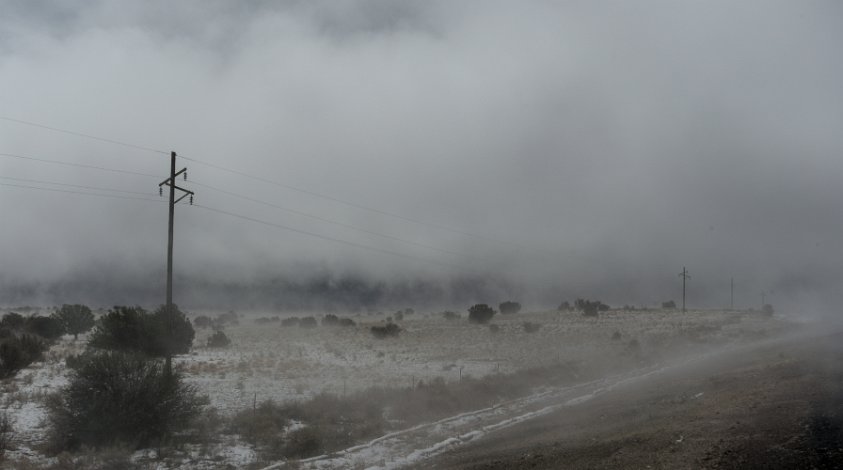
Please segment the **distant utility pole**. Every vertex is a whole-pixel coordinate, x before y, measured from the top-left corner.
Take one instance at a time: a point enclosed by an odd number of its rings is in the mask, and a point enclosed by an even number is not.
[[[685,266],[683,266],[683,271],[678,276],[683,278],[683,282],[682,287],[683,285],[682,296],[682,312],[685,313],[686,311],[686,280],[691,278]]]
[[[761,294],[761,303],[762,309],[765,304],[766,292],[762,291]]]
[[[171,154],[171,162],[170,177],[159,184],[159,194],[162,195],[163,186],[169,186],[169,215],[168,238],[167,276],[166,299],[166,307],[169,308],[173,306],[172,290],[173,254],[174,224],[174,212],[176,204],[186,197],[190,196],[190,204],[193,205],[193,200],[194,192],[178,187],[175,183],[176,177],[183,174],[185,182],[187,178],[187,168],[185,168],[176,173],[176,158],[177,154],[173,151]],[[177,189],[183,193],[178,199],[175,199],[175,190]]]
[[[731,287],[730,296],[730,310],[734,310],[734,277],[730,278],[730,289]]]

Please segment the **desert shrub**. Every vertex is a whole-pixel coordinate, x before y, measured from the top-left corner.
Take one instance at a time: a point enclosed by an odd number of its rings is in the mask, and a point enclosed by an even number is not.
[[[90,308],[84,305],[78,304],[64,304],[55,315],[55,316],[62,325],[65,333],[74,334],[74,339],[78,339],[78,334],[87,332],[94,326],[95,320],[92,312]]]
[[[459,314],[455,312],[451,311],[445,311],[441,313],[446,320],[457,320],[461,318]]]
[[[323,317],[321,322],[323,327],[324,326],[337,326],[339,323],[339,319],[336,315],[332,314],[328,314]]]
[[[19,330],[23,328],[25,323],[25,318],[20,314],[13,312],[11,312],[4,315],[0,321],[0,327],[8,329],[15,331]]]
[[[415,314],[415,312],[413,308],[405,308],[403,312],[404,315],[411,315]]]
[[[389,323],[384,326],[372,326],[370,330],[375,338],[382,339],[389,337],[397,337],[402,329],[394,323]]]
[[[194,318],[193,323],[196,328],[210,328],[213,324],[213,320],[209,317],[204,315],[201,315]]]
[[[356,324],[352,319],[348,318],[341,318],[339,321],[339,326],[346,327],[352,327],[356,325]]]
[[[559,306],[557,309],[559,311],[570,311],[571,309],[571,304],[567,301],[563,301]]]
[[[538,331],[541,327],[541,324],[530,322],[523,322],[522,325],[523,328],[526,333],[534,333]]]
[[[675,301],[671,300],[663,302],[662,303],[661,305],[663,309],[676,309],[676,305]]]
[[[324,445],[320,434],[316,428],[312,426],[304,426],[287,434],[283,453],[285,457],[294,459],[299,458],[304,458],[320,454]]]
[[[616,331],[612,334],[611,338],[613,341],[617,341],[621,339],[622,338],[622,334],[618,331]]]
[[[5,378],[13,376],[19,371],[33,362],[38,361],[43,359],[43,353],[47,348],[47,344],[40,338],[36,336],[27,334],[9,337],[0,342],[0,378]]]
[[[521,304],[517,302],[510,301],[506,301],[499,304],[499,309],[502,314],[514,314],[518,313],[521,309]]]
[[[402,311],[397,311],[393,316],[396,322],[397,321],[401,321],[404,319],[404,315]]]
[[[154,357],[166,357],[176,354],[183,354],[188,352],[195,334],[191,323],[175,305],[170,308],[163,306],[150,314],[140,307],[132,307],[116,306],[100,319],[91,336],[89,343],[92,347],[112,350],[142,353]]]
[[[231,343],[231,341],[225,333],[221,330],[217,330],[207,339],[207,346],[211,348],[223,348],[228,347]]]
[[[8,338],[14,336],[15,334],[16,333],[12,330],[8,328],[0,327],[0,339]]]
[[[199,413],[203,403],[197,396],[194,388],[183,383],[180,375],[165,366],[164,361],[147,359],[137,355],[111,351],[91,354],[76,368],[71,370],[68,385],[51,398],[48,404],[51,451],[75,450],[81,446],[98,447],[125,444],[138,448],[164,443]]]
[[[580,311],[581,311],[584,316],[597,316],[598,312],[605,311],[609,310],[609,306],[597,300],[593,301],[585,299],[577,299],[575,302],[575,308]]]
[[[298,326],[300,321],[301,320],[297,317],[291,317],[281,320],[281,326],[285,327],[294,326]]]
[[[344,397],[328,394],[321,394],[303,402],[276,403],[270,400],[259,404],[256,411],[246,410],[234,416],[231,422],[231,430],[256,443],[259,451],[266,459],[295,458],[304,458],[345,448],[362,441],[382,435],[386,424],[381,405],[367,394],[362,393]],[[299,423],[295,430],[289,430],[291,423]]]
[[[489,324],[489,329],[491,333],[498,333],[500,330],[500,326],[496,324]]]
[[[310,316],[309,317],[305,317],[300,319],[299,323],[299,327],[306,328],[315,328],[318,326],[317,321],[314,317]]]
[[[44,316],[30,316],[25,319],[24,329],[28,332],[39,336],[49,341],[54,341],[61,337],[64,333],[64,328],[61,321],[57,318]]]
[[[772,305],[770,304],[764,304],[762,308],[762,313],[772,316],[774,313],[774,309]]]
[[[490,307],[486,304],[476,304],[469,308],[469,322],[473,323],[482,324],[488,323],[494,315],[495,311]]]

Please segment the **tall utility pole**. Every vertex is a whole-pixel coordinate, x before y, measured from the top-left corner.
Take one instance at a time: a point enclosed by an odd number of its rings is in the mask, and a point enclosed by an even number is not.
[[[678,276],[683,278],[683,282],[682,287],[683,285],[682,296],[682,312],[685,313],[686,311],[686,280],[690,278],[690,275],[684,265],[683,270]]]
[[[763,310],[763,306],[767,303],[765,302],[766,296],[766,292],[762,291],[761,294],[761,305]]]
[[[166,306],[168,309],[173,306],[172,289],[173,257],[174,221],[174,215],[175,205],[189,195],[191,205],[193,202],[193,192],[177,186],[175,183],[176,177],[183,174],[186,181],[187,177],[186,168],[176,172],[176,158],[177,154],[173,151],[171,154],[170,177],[159,184],[159,193],[162,194],[163,185],[169,186],[169,213],[168,236],[167,273],[166,302]],[[175,199],[175,190],[177,189],[183,193],[178,199]]]
[[[734,277],[730,278],[730,310],[734,310]]]

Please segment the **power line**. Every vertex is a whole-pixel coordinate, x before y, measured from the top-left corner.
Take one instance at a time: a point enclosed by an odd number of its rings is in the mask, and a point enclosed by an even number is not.
[[[331,201],[340,204],[394,218],[418,225],[437,229],[465,236],[505,245],[516,246],[523,248],[532,249],[531,247],[511,241],[504,241],[454,228],[441,224],[419,220],[335,197],[254,175],[248,173],[192,158],[179,155],[183,159],[212,168],[290,190]],[[0,116],[0,119],[12,122],[99,141],[160,154],[169,155],[169,152],[145,146],[138,145],[117,140],[69,130],[9,117]]]
[[[415,224],[474,238],[480,239],[500,244],[518,246],[524,248],[531,248],[524,245],[509,241],[503,241],[453,228],[445,225],[423,221],[345,200],[332,196],[320,193],[272,180],[259,176],[252,175],[241,171],[179,155],[184,159],[205,166],[265,183],[327,200],[344,205],[394,218]]]
[[[64,129],[54,127],[32,122],[3,116],[0,116],[0,120],[2,120],[44,129],[67,134],[108,143],[119,145],[130,148],[168,155],[170,153],[161,150],[116,140]]]
[[[298,229],[280,224],[251,217],[194,203],[192,207],[195,207],[252,222],[285,230],[321,239],[351,246],[380,253],[447,267],[453,269],[461,269],[454,265],[401,253],[382,249],[323,235],[308,231]]]
[[[0,183],[0,186],[7,187],[20,188],[61,193],[83,195],[88,196],[109,198],[129,200],[137,200],[158,203],[165,202],[159,199],[144,198],[111,194],[96,193],[50,188],[4,183]]]
[[[14,158],[39,162],[86,169],[92,169],[116,173],[127,174],[138,176],[149,177],[158,179],[159,175],[156,175],[134,171],[117,169],[93,165],[60,161],[20,155],[16,154],[0,153],[0,157]]]
[[[371,235],[380,237],[436,251],[446,254],[469,258],[473,258],[466,254],[443,249],[422,243],[390,235],[372,231],[305,212],[239,194],[192,180],[189,183],[220,192],[224,194],[291,213],[354,230]]]
[[[0,176],[0,179],[40,184],[45,184],[84,189],[112,192],[117,192],[121,193],[148,196],[152,195],[152,194],[145,192],[132,191],[116,189],[96,187],[81,185],[49,181],[39,180]]]

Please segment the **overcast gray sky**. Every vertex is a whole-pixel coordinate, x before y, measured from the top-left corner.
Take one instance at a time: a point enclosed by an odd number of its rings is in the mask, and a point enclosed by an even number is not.
[[[701,307],[729,305],[729,277],[735,277],[739,306],[757,305],[764,290],[772,303],[826,308],[841,300],[843,202],[843,5],[836,1],[447,1],[251,2],[205,1],[3,1],[0,22],[0,115],[186,156],[190,187],[204,206],[394,253],[388,254],[285,230],[187,205],[176,208],[176,269],[181,279],[246,284],[276,277],[303,279],[318,273],[360,276],[375,282],[422,280],[451,285],[455,280],[484,279],[541,307],[578,296],[643,305],[682,297],[678,274],[685,264],[692,275],[689,299]],[[161,287],[166,247],[166,204],[27,189],[18,185],[86,192],[90,189],[31,182],[46,181],[145,193],[124,196],[158,199],[157,184],[167,176],[168,156],[0,119],[0,153],[159,175],[141,176],[0,156],[0,280],[4,285],[59,284],[82,278],[121,280],[127,289],[106,299],[116,304],[148,302],[130,286]],[[333,198],[328,199],[218,170],[213,164]],[[212,189],[208,186],[333,221],[329,223]]]

